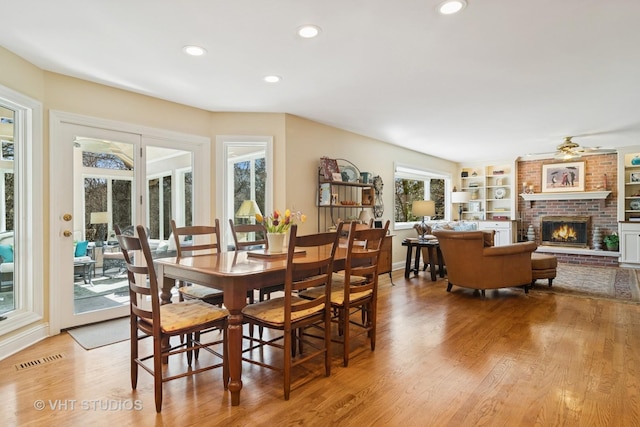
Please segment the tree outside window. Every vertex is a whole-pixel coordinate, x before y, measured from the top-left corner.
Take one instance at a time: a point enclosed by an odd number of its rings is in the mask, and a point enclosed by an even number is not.
[[[395,223],[404,223],[422,221],[422,217],[417,217],[412,214],[412,206],[414,201],[419,200],[431,200],[435,201],[436,214],[430,219],[437,220],[445,219],[445,197],[446,179],[442,177],[431,176],[426,171],[422,174],[418,173],[396,172],[395,177],[395,188],[394,217]]]

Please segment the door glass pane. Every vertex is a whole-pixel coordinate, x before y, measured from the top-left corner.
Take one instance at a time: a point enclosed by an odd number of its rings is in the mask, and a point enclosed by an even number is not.
[[[168,239],[172,236],[170,221],[174,218],[178,226],[193,225],[193,179],[192,152],[160,147],[148,146],[147,151],[147,169],[148,211],[147,216],[150,229],[150,243],[155,257],[168,256],[174,256],[175,253],[162,253],[164,248],[168,247]]]
[[[148,182],[148,200],[149,218],[150,238],[155,239],[159,239],[160,233],[160,224],[161,216],[159,215],[160,211],[160,202],[159,204],[160,196],[159,186],[160,180],[158,179],[150,179]]]
[[[84,185],[82,194],[74,194],[74,209],[76,216],[84,219],[83,223],[74,225],[74,314],[106,309],[128,304],[128,286],[122,253],[117,244],[114,231],[114,224],[118,225],[123,231],[131,229],[133,216],[132,198],[133,174],[133,144],[80,137],[76,137],[74,144],[78,161],[74,163],[74,180],[81,179]]]
[[[127,227],[125,226],[133,225],[133,215],[131,202],[133,197],[132,190],[132,181],[128,180],[112,180],[112,192],[111,190],[112,198],[113,224],[119,225],[122,229]]]
[[[0,192],[1,196],[0,207],[0,315],[14,311],[17,307],[14,278],[15,267],[19,261],[15,255],[14,246],[17,239],[14,239],[14,218],[17,193],[14,192],[14,162],[15,158],[14,145],[14,127],[15,111],[0,106],[0,139],[2,146],[0,162]]]
[[[171,176],[165,176],[162,181],[163,183],[163,188],[162,201],[163,206],[162,225],[163,223],[162,236],[163,240],[168,239],[171,233],[170,219],[173,217],[172,212],[172,197]]]
[[[193,204],[192,200],[193,190],[193,172],[188,172],[183,174],[184,180],[184,193],[185,197],[184,204],[185,226],[189,226],[193,225]]]

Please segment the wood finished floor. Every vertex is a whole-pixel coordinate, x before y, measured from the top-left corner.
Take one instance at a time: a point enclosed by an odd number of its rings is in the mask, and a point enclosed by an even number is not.
[[[322,376],[320,359],[311,373],[298,370],[298,377],[310,380],[292,390],[290,401],[283,401],[280,374],[249,365],[243,369],[242,406],[231,408],[228,394],[222,389],[219,369],[191,378],[166,382],[162,414],[155,414],[152,377],[141,370],[137,391],[131,391],[129,378],[128,341],[89,351],[82,349],[67,333],[52,337],[0,362],[0,420],[2,425],[60,425],[71,426],[134,425],[138,426],[169,425],[280,426],[284,425],[397,426],[640,426],[640,305],[559,295],[511,290],[488,291],[484,300],[471,291],[458,288],[447,294],[445,280],[433,282],[422,276],[405,281],[401,271],[395,271],[393,288],[387,277],[381,276],[378,316],[379,322],[377,348],[373,353],[366,346],[351,358],[349,368],[344,368],[336,349],[331,377]],[[16,372],[15,364],[63,352],[64,359]],[[119,409],[133,400],[141,401],[142,410]],[[36,400],[43,400],[47,407],[43,410],[34,409]],[[66,410],[50,406],[67,399]],[[70,400],[77,401],[71,410]]]

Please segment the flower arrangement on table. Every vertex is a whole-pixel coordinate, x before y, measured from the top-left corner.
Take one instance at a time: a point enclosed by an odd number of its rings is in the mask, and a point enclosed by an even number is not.
[[[306,216],[299,211],[293,214],[289,209],[286,209],[283,216],[277,209],[270,215],[264,217],[258,212],[255,217],[258,223],[260,223],[264,225],[268,233],[284,233],[299,219],[303,224],[306,220]]]

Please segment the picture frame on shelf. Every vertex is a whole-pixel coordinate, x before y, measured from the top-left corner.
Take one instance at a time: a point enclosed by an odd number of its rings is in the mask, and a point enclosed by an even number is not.
[[[633,183],[640,183],[640,172],[631,172],[630,175],[630,182]]]
[[[340,179],[337,181],[342,181],[340,171],[338,165],[337,160],[326,157],[321,157],[320,161],[321,163],[321,171],[323,176],[325,180],[330,181],[335,181],[334,177],[339,175]]]
[[[581,192],[585,191],[585,162],[570,162],[568,163],[563,163],[547,164],[542,166],[542,183],[541,190],[543,193],[572,192]]]

